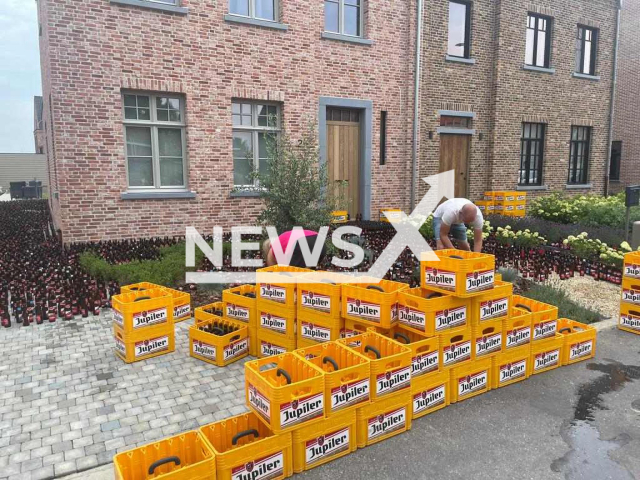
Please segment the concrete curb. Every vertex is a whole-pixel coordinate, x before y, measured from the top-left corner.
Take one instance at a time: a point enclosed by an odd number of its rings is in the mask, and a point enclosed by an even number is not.
[[[114,474],[114,469],[113,462],[105,465],[101,466],[88,470],[63,477],[66,480],[113,480],[115,475]]]

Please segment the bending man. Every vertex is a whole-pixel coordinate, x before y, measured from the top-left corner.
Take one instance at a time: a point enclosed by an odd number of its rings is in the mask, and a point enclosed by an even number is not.
[[[474,252],[481,252],[483,244],[483,229],[484,219],[480,210],[470,200],[462,198],[454,198],[443,203],[434,211],[433,227],[438,250],[455,248],[449,237],[449,233],[457,242],[459,249],[468,251],[470,248],[467,237],[467,228],[464,224],[469,224],[474,230]]]

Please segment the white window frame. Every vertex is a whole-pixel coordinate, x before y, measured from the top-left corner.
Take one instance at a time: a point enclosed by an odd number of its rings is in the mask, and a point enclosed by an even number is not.
[[[121,91],[121,113],[123,121],[123,129],[127,187],[131,191],[150,191],[161,190],[165,192],[170,191],[177,191],[182,192],[188,190],[188,168],[186,138],[186,100],[184,95],[171,93],[155,93],[144,91],[127,91]],[[154,186],[130,186],[129,171],[129,161],[127,147],[127,127],[149,127],[151,131],[152,166]],[[182,155],[183,163],[183,186],[161,186],[160,177],[160,166],[158,136],[158,128],[172,128],[181,130]],[[125,115],[125,95],[148,96],[149,100],[150,120],[139,120],[127,119]],[[178,98],[180,102],[181,121],[177,122],[157,120],[156,98]]]
[[[281,131],[282,113],[282,104],[275,102],[238,99],[233,99],[232,104],[251,104],[252,126],[237,125],[233,125],[232,132],[250,132],[252,135],[253,161],[253,171],[256,175],[259,171],[259,133],[273,133],[278,137]],[[264,105],[276,107],[276,117],[277,122],[275,127],[263,126],[258,126],[258,107]],[[254,179],[253,184],[244,184],[240,185],[235,183],[235,165],[233,165],[232,171],[234,188],[239,189],[245,189],[260,188],[258,179]],[[232,136],[232,162],[235,160],[233,156],[233,133]]]
[[[328,33],[332,33],[356,38],[364,38],[364,2],[367,0],[360,0],[360,6],[359,27],[360,35],[353,35],[345,33],[344,26],[344,16],[345,0],[328,0],[334,3],[338,3],[338,11],[339,19],[338,17],[339,32],[334,32],[326,29],[326,21],[325,19],[324,31]],[[326,0],[325,0],[324,5],[326,7]]]
[[[244,15],[232,12],[230,6],[230,0],[228,2],[228,7],[229,15],[231,15],[243,18],[248,18],[270,22],[274,22],[276,23],[280,21],[280,12],[279,8],[280,0],[273,0],[274,4],[274,18],[270,19],[256,16],[256,0],[249,0],[249,15]]]

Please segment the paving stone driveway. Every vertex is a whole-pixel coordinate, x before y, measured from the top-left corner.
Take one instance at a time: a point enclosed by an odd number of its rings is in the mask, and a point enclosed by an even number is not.
[[[116,358],[112,350],[113,342],[111,312],[107,311],[98,317],[26,327],[15,326],[0,331],[0,478],[43,479],[59,477],[109,463],[115,453],[246,411],[244,399],[243,360],[222,369],[189,357],[188,328],[193,320],[176,325],[176,351],[172,353],[129,365]]]

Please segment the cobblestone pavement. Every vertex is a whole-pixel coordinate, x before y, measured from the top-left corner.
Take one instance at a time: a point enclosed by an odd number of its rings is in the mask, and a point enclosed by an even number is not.
[[[223,369],[189,357],[188,328],[193,320],[176,325],[176,350],[172,353],[129,365],[116,358],[112,350],[113,343],[111,313],[108,309],[98,317],[0,330],[1,359],[0,366],[0,478],[43,479],[58,477],[110,463],[115,453],[246,411],[244,396],[243,359]]]

